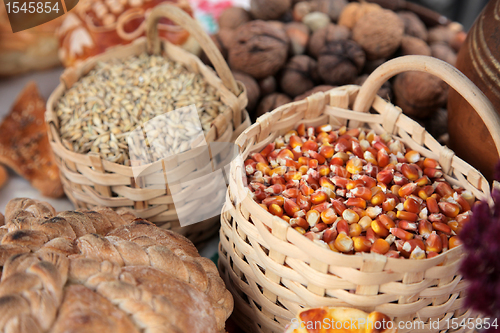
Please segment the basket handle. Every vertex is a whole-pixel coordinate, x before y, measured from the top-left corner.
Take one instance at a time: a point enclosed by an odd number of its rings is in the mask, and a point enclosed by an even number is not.
[[[166,17],[186,30],[196,39],[205,53],[212,63],[217,73],[226,87],[237,97],[241,92],[227,64],[222,55],[211,39],[197,22],[181,9],[175,6],[168,4],[162,4],[155,7],[151,12],[146,22],[147,36],[147,44],[148,52],[156,55],[160,54],[161,49],[160,38],[158,34],[158,22],[161,18]]]
[[[474,108],[485,124],[492,138],[497,149],[498,154],[500,155],[500,118],[491,103],[476,85],[456,68],[449,64],[433,57],[425,56],[410,55],[396,58],[389,61],[378,67],[367,79],[362,86],[354,103],[353,110],[361,112],[368,112],[375,98],[376,94],[383,84],[392,77],[400,73],[410,71],[418,71],[432,74],[440,78],[459,93]]]

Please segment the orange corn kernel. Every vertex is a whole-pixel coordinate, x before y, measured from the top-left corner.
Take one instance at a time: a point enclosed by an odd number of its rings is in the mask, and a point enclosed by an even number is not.
[[[256,170],[256,165],[257,163],[252,159],[248,159],[244,161],[245,171],[247,175],[251,175],[254,174],[257,169]]]
[[[457,236],[451,236],[449,240],[449,249],[451,249],[458,246],[463,244],[459,237]]]
[[[389,250],[385,255],[386,257],[393,258],[400,258],[400,255],[398,251],[393,250]]]
[[[346,189],[351,190],[357,187],[363,187],[365,184],[363,180],[359,179],[354,180],[350,179],[347,184],[346,187]]]
[[[387,198],[382,204],[382,208],[385,212],[392,211],[394,210],[397,204],[396,205],[396,200],[393,198]]]
[[[335,165],[342,166],[349,160],[349,156],[344,152],[343,151],[339,151],[332,156],[330,163],[330,165]]]
[[[434,232],[426,239],[425,244],[425,250],[434,252],[439,253],[442,251],[442,244],[441,237]]]
[[[349,226],[349,236],[352,237],[358,236],[360,235],[362,231],[362,227],[357,223],[354,223]]]
[[[447,251],[449,246],[448,241],[448,235],[444,234],[445,233],[440,233],[439,235],[441,239],[442,243],[442,247],[443,247],[442,251],[444,252]]]
[[[328,199],[328,195],[324,192],[320,190],[318,190],[311,194],[311,203],[315,205],[316,205],[320,204],[324,202]]]
[[[446,234],[451,234],[451,230],[452,231],[450,226],[442,222],[433,222],[432,225],[434,229],[435,230],[440,231]]]
[[[306,214],[306,220],[311,227],[315,226],[320,220],[320,214],[317,210],[311,209],[313,210],[309,210]]]
[[[334,243],[335,248],[341,252],[345,253],[349,252],[353,250],[354,246],[352,238],[342,233],[340,233],[337,237]]]
[[[370,189],[366,187],[356,187],[350,191],[355,197],[360,198],[361,198],[368,201],[371,200],[372,196],[372,194],[371,189]]]
[[[271,204],[269,207],[269,211],[270,213],[279,217],[281,217],[283,214],[283,210],[279,205],[275,204]]]
[[[307,141],[303,143],[302,148],[302,150],[303,152],[312,151],[316,152],[317,151],[319,147],[317,142],[311,140],[307,140]]]
[[[287,198],[297,198],[300,193],[299,189],[295,188],[288,188],[282,192],[282,195],[286,197]]]
[[[270,176],[277,175],[283,176],[286,172],[287,171],[287,167],[285,166],[278,166],[270,171],[269,174]]]
[[[400,239],[404,240],[408,240],[413,239],[414,236],[415,235],[401,228],[392,228],[389,230],[391,234],[392,234]]]
[[[397,227],[407,231],[416,232],[418,229],[418,225],[415,223],[410,222],[405,220],[400,220],[397,225]],[[423,221],[422,219],[421,221]]]
[[[430,179],[426,176],[421,176],[423,177],[419,178],[414,182],[419,186],[422,187],[427,185],[430,184]]]
[[[269,176],[271,172],[271,168],[267,165],[261,162],[258,162],[256,165],[256,170],[262,172],[263,175],[265,175]]]
[[[442,197],[450,196],[451,195],[455,192],[448,183],[444,182],[437,182],[437,184],[435,186],[435,192],[441,196]]]
[[[433,186],[432,185],[428,185],[426,186],[425,186],[418,191],[418,195],[421,199],[425,200],[431,196],[433,194],[434,190]]]
[[[290,138],[289,143],[293,150],[294,149],[297,147],[302,147],[304,143],[302,141],[300,137],[296,135],[292,135]]]
[[[438,205],[441,211],[442,212],[448,217],[454,218],[455,217],[460,213],[460,207],[457,205],[453,203],[449,202],[439,202]]]
[[[322,176],[328,176],[330,173],[330,167],[326,165],[319,165],[318,167],[318,171],[321,177]]]
[[[372,144],[373,147],[378,150],[384,150],[388,153],[390,152],[389,148],[383,143],[380,141],[375,140]]]
[[[351,175],[350,174],[344,167],[336,165],[330,165],[330,168],[333,174],[340,177],[349,179]]]
[[[347,208],[345,204],[339,200],[338,199],[336,200],[332,200],[331,204],[335,211],[338,215],[342,215],[343,213]]]
[[[427,257],[428,259],[433,258],[439,255],[439,253],[431,251],[429,252],[427,252]]]
[[[308,197],[303,196],[299,191],[297,198],[297,204],[298,204],[300,209],[303,210],[308,211],[311,207],[312,205]]]
[[[364,158],[364,155],[363,150],[360,145],[358,141],[353,140],[351,144],[351,150],[354,154],[355,155],[360,158]],[[376,164],[376,159],[375,162]]]
[[[392,211],[388,211],[387,213],[386,211],[387,216],[393,220],[397,219],[397,215],[396,212]]]
[[[266,158],[264,157],[259,153],[255,153],[252,155],[252,159],[256,161],[258,163],[264,163],[262,164],[267,165],[269,164]]]
[[[378,166],[378,161],[371,151],[368,151],[368,150],[364,152],[362,156],[367,162],[372,164],[376,166]]]
[[[342,215],[343,219],[347,221],[349,224],[358,222],[360,218],[359,216],[354,210],[350,209],[345,209],[342,213]]]
[[[327,145],[323,145],[320,149],[319,152],[324,158],[329,159],[333,157],[334,153],[334,148],[331,146]]]
[[[366,232],[366,236],[369,241],[373,244],[375,241],[375,240],[379,238],[379,237],[373,230],[370,225],[370,227],[367,228]]]
[[[268,187],[265,191],[266,192],[272,195],[277,195],[281,193],[285,190],[285,186],[282,184],[276,184]]]
[[[427,210],[428,208],[429,213],[436,214],[434,213],[439,213],[439,207],[436,199],[432,197],[430,197],[426,199]]]
[[[291,218],[289,222],[290,223],[292,227],[294,227],[298,226],[305,229],[306,231],[309,227],[309,225],[305,219],[301,217],[293,217],[295,218]]]
[[[405,157],[409,164],[410,163],[417,163],[420,159],[420,155],[417,151],[411,150],[405,154]]]
[[[411,198],[407,198],[404,203],[404,210],[405,210],[412,213],[419,213],[420,211],[420,205],[415,199]]]
[[[371,248],[370,252],[384,255],[385,254],[390,250],[390,246],[388,242],[383,239],[379,238],[373,244]]]
[[[418,247],[411,252],[411,253],[409,258],[415,260],[419,260],[426,259],[426,252]]]
[[[335,186],[332,181],[328,178],[324,176],[325,177],[321,177],[319,181],[320,186],[324,188],[327,188],[333,191],[335,190]]]
[[[372,220],[369,216],[365,216],[359,219],[358,223],[361,227],[363,231],[365,231],[371,226]]]
[[[440,169],[430,168],[425,167],[423,171],[424,175],[425,175],[432,179],[435,178],[439,178],[443,176],[443,174],[441,170]]]
[[[262,203],[261,203],[258,205],[264,209],[264,210],[269,211],[268,206]]]
[[[352,237],[354,244],[354,250],[357,252],[369,252],[371,248],[372,244],[366,237],[367,236],[354,236],[356,237]]]
[[[416,166],[411,164],[406,164],[406,163],[401,166],[401,172],[408,180],[413,181],[419,179],[419,174],[418,170]]]
[[[342,219],[336,224],[338,234],[345,233],[343,234],[348,235],[349,231],[349,226],[348,222]]]
[[[412,194],[415,190],[417,188],[417,184],[415,183],[409,183],[404,185],[399,189],[398,193],[400,197],[405,197]]]
[[[287,181],[294,180],[301,180],[302,176],[302,174],[300,172],[296,171],[288,171],[283,175],[285,180]]]
[[[393,170],[389,170],[384,170],[380,171],[377,175],[377,180],[378,182],[386,184],[386,185],[391,183],[393,179]]]
[[[345,202],[346,206],[353,207],[357,207],[363,209],[367,208],[366,207],[366,202],[364,199],[360,198],[350,198]]]
[[[263,200],[262,203],[266,205],[266,206],[270,206],[272,204],[276,204],[279,206],[283,206],[284,202],[284,198],[281,196],[272,196],[274,197],[270,197]]]
[[[424,168],[438,168],[439,166],[438,162],[435,160],[431,158],[425,158],[423,164]]]
[[[306,132],[306,128],[304,123],[303,123],[299,125],[298,124],[297,130],[297,134],[300,136],[305,136]]]
[[[371,224],[371,228],[375,234],[376,234],[381,237],[387,237],[389,234],[389,230],[386,228],[384,226],[379,220],[373,220]]]
[[[461,212],[463,212],[471,210],[471,207],[468,201],[461,195],[457,195],[456,198],[457,203],[459,204],[461,208]]]
[[[330,224],[334,223],[337,219],[337,216],[334,210],[330,207],[325,210],[320,214],[322,222],[323,222],[326,224]]]
[[[347,135],[348,135],[352,137],[358,137],[360,133],[360,129],[358,128],[353,128],[348,130],[344,133]]]
[[[398,211],[396,215],[398,219],[403,220],[407,220],[413,222],[417,221],[418,217],[418,215],[414,213],[403,211]]]
[[[375,205],[380,205],[384,202],[386,198],[385,194],[381,191],[377,193],[371,198],[371,204],[377,206]]]
[[[299,227],[294,227],[294,230],[298,231],[298,232],[303,235],[307,232],[306,231],[304,228]]]
[[[275,142],[268,144],[260,153],[263,157],[267,157],[275,148]]]
[[[297,203],[293,201],[290,199],[285,199],[284,205],[284,209],[286,213],[290,216],[294,216],[295,213],[301,210]]]
[[[389,155],[387,151],[383,149],[377,151],[377,160],[378,166],[382,168],[387,166],[389,164],[390,160],[390,159]]]
[[[329,243],[335,240],[338,234],[337,235],[337,230],[336,230],[333,228],[329,228],[328,230],[327,228],[323,234],[323,241],[327,243]]]
[[[309,196],[313,194],[314,192],[314,191],[305,181],[301,180],[300,183],[299,188],[301,192],[304,196]]]
[[[382,214],[377,217],[377,218],[386,229],[390,229],[395,227],[396,226],[394,222],[389,216],[385,214]]]
[[[291,218],[289,216],[285,215],[284,215],[280,217],[282,218],[281,219],[285,220],[287,223],[290,223]]]
[[[351,174],[356,174],[360,173],[363,169],[363,164],[362,160],[356,157],[354,157],[347,162],[346,167],[347,172],[348,172]]]
[[[360,175],[358,179],[362,180],[367,188],[372,189],[375,187],[376,187],[377,183],[376,179],[367,175]]]

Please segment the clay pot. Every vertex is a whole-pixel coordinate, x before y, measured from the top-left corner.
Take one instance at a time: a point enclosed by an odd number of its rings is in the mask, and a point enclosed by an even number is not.
[[[491,0],[476,20],[467,37],[458,55],[456,67],[477,85],[491,101],[496,110],[500,113],[500,87],[498,62],[500,64],[500,32],[498,28],[500,24],[500,0]],[[456,154],[479,170],[489,181],[493,180],[494,167],[499,158],[492,139],[481,119],[468,103],[455,91],[450,89],[448,103],[448,114],[449,146]]]

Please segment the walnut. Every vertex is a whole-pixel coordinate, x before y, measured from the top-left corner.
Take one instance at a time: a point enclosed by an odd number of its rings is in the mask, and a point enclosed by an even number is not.
[[[397,14],[389,10],[380,10],[367,13],[357,22],[353,29],[353,40],[359,43],[366,53],[367,59],[372,60],[391,56],[399,47],[404,33],[404,24]]]
[[[313,11],[318,11],[324,13],[328,15],[332,21],[336,22],[344,8],[347,4],[347,0],[312,0],[311,3],[311,7]]]
[[[260,89],[258,84],[256,80],[252,77],[244,73],[238,72],[233,72],[235,79],[242,82],[246,89],[248,101],[247,110],[253,111],[257,105],[260,97]]]
[[[274,76],[269,76],[263,79],[262,79],[258,82],[262,96],[265,96],[270,94],[276,91],[277,85],[277,84],[276,80]]]
[[[387,100],[391,100],[392,98],[392,94],[391,83],[387,80],[382,86],[377,93],[377,95]],[[365,74],[356,79],[355,84],[362,86],[368,77],[368,76],[369,75]]]
[[[288,52],[288,38],[284,30],[280,30],[271,23],[259,20],[255,20],[247,23],[239,27],[235,32],[234,40],[228,52],[228,60],[230,67],[234,70],[246,73],[257,79],[276,74],[286,61]]]
[[[228,53],[228,49],[233,41],[234,35],[234,31],[226,28],[221,28],[217,34],[211,36],[211,38],[225,59],[227,59]],[[203,51],[200,58],[205,64],[212,64],[208,58]]]
[[[401,43],[401,55],[422,55],[431,56],[431,50],[427,43],[421,39],[416,37],[408,36],[403,36]]]
[[[292,15],[294,20],[300,22],[302,22],[303,18],[312,11],[312,7],[310,2],[305,1],[303,2],[298,2],[298,3],[294,5]]]
[[[323,28],[319,29],[312,34],[309,40],[308,48],[308,52],[312,57],[318,58],[320,51],[324,46],[330,42],[340,40],[346,40],[350,38],[351,32],[347,27],[333,24],[329,24],[329,25]]]
[[[297,101],[302,100],[318,92],[325,92],[334,88],[335,88],[335,86],[327,85],[319,85],[308,91],[294,98],[294,101]]]
[[[415,13],[408,11],[403,11],[398,13],[399,17],[403,20],[405,27],[405,34],[411,36],[419,38],[425,41],[427,41],[428,34],[427,29],[425,25],[422,21]]]
[[[281,88],[288,96],[294,97],[303,93],[313,88],[318,79],[317,68],[317,62],[313,59],[305,55],[293,56],[286,65],[281,76],[280,83]]]
[[[365,2],[357,3],[359,2],[352,2],[345,6],[340,15],[338,20],[338,24],[348,27],[350,29],[352,29],[360,18],[367,13],[373,11],[377,11],[382,8],[377,4]]]
[[[330,24],[330,19],[328,15],[324,13],[315,11],[308,14],[303,18],[302,22],[308,26],[310,30],[314,32],[315,31],[324,27]]]
[[[452,65],[455,66],[457,58],[457,55],[453,49],[449,46],[443,43],[435,43],[430,46],[431,51],[431,55],[434,57],[444,61],[447,62]]]
[[[393,83],[394,100],[396,105],[400,106],[407,115],[418,118],[427,118],[446,103],[448,92],[448,85],[442,80],[428,73],[410,71],[397,75]]]
[[[290,41],[290,49],[292,55],[300,55],[304,53],[309,40],[309,28],[305,24],[297,22],[291,22],[285,25],[285,30]]]
[[[291,8],[291,0],[250,0],[250,12],[255,19],[264,20],[275,20],[280,18],[284,14]]]
[[[466,35],[461,25],[457,23],[452,23],[446,26],[438,26],[433,28],[429,30],[428,39],[429,44],[440,43],[444,43],[449,45],[457,52],[465,39]]]
[[[235,29],[241,25],[250,21],[251,19],[250,14],[244,8],[238,7],[227,7],[221,14],[218,20],[219,28]]]
[[[352,83],[354,82],[364,65],[365,61],[365,54],[360,46],[355,42],[351,40],[340,40],[328,43],[320,52],[318,60],[318,70],[320,77],[324,80],[326,84],[333,85],[342,85]]]
[[[291,102],[292,101],[290,97],[282,93],[273,93],[269,95],[268,95],[262,99],[257,109],[256,116],[257,117],[259,117],[265,113],[269,112],[283,105]]]

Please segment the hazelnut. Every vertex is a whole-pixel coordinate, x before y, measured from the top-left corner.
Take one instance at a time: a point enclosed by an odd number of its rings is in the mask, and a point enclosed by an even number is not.
[[[300,22],[302,22],[303,18],[312,11],[312,8],[310,2],[305,1],[303,2],[299,2],[294,5],[292,15],[294,20]]]
[[[284,30],[280,30],[271,23],[259,20],[255,20],[247,23],[239,27],[235,32],[234,40],[228,52],[228,60],[230,67],[234,70],[246,73],[257,79],[263,78],[277,73],[284,64],[287,58],[288,50],[288,38]]]
[[[466,35],[462,27],[459,23],[452,23],[447,26],[438,26],[433,28],[429,30],[428,36],[428,40],[429,44],[440,43],[444,43],[449,45],[457,52],[465,39]]]
[[[399,17],[403,20],[405,27],[405,34],[411,36],[419,38],[427,42],[427,37],[428,33],[425,25],[422,21],[415,13],[408,11],[403,11],[398,13]]]
[[[452,65],[455,66],[457,58],[457,55],[453,49],[449,46],[443,43],[435,43],[430,46],[431,51],[431,55],[434,57],[444,61],[447,62]]]
[[[350,29],[352,29],[360,18],[367,13],[373,11],[377,11],[382,8],[377,4],[365,2],[357,3],[359,2],[351,2],[344,7],[340,15],[338,20],[338,24],[348,27]]]
[[[353,40],[359,43],[366,53],[367,59],[372,60],[391,56],[399,47],[404,33],[404,24],[397,14],[389,10],[383,10],[373,11],[366,14],[357,22],[353,29]]]
[[[283,92],[292,97],[299,95],[313,88],[318,79],[317,70],[317,62],[313,59],[305,55],[298,55],[291,58],[289,62],[286,64],[280,79],[280,85]]]
[[[253,111],[257,105],[260,97],[260,89],[258,84],[256,80],[250,76],[244,73],[238,72],[233,72],[235,79],[242,82],[245,87],[247,94],[248,101],[247,108],[248,111]]]
[[[265,113],[269,112],[283,105],[291,102],[292,101],[290,97],[284,94],[280,93],[273,93],[269,95],[268,95],[262,99],[257,109],[256,116],[257,117],[259,117]]]
[[[250,12],[255,19],[262,20],[277,20],[291,8],[291,0],[250,0]]]
[[[302,22],[309,27],[309,29],[313,32],[328,25],[330,23],[330,19],[328,15],[320,12],[312,12],[308,14],[303,18]]]
[[[392,98],[392,94],[391,83],[387,80],[382,86],[377,93],[377,95],[387,100],[391,100]],[[365,74],[356,79],[355,84],[358,85],[362,86],[368,77],[368,76],[369,75]]]
[[[330,42],[340,40],[346,40],[350,38],[351,32],[347,27],[333,24],[329,24],[329,25],[323,28],[316,30],[311,36],[309,40],[308,48],[308,52],[312,57],[318,58],[320,51],[324,46]]]
[[[318,60],[318,71],[320,76],[326,84],[333,85],[341,85],[353,83],[356,79],[359,73],[363,67],[365,62],[365,54],[360,46],[355,42],[351,40],[340,40],[328,43],[320,52]]]
[[[250,14],[244,8],[238,7],[228,7],[220,14],[218,21],[220,30],[224,28],[231,29],[235,29],[239,26],[250,21],[251,19]]]
[[[319,85],[310,90],[309,90],[302,94],[294,98],[294,101],[297,101],[302,100],[318,92],[325,92],[334,88],[335,88],[335,86],[327,85]]]
[[[408,36],[403,36],[401,43],[401,55],[422,55],[431,56],[431,50],[427,43],[421,39],[416,37]]]
[[[298,22],[291,22],[285,25],[285,30],[290,41],[290,47],[292,55],[300,55],[304,53],[309,40],[309,28],[305,24]]]
[[[276,91],[277,85],[276,80],[274,76],[269,76],[263,79],[262,79],[258,82],[262,96],[265,96],[270,94]]]
[[[407,115],[418,118],[425,118],[429,116],[445,104],[448,93],[448,85],[442,80],[428,73],[411,71],[397,75],[393,83],[394,100],[396,105],[400,106]]]
[[[311,3],[312,11],[318,11],[324,13],[328,15],[332,21],[336,22],[338,19],[342,11],[347,4],[347,0],[313,0]]]

